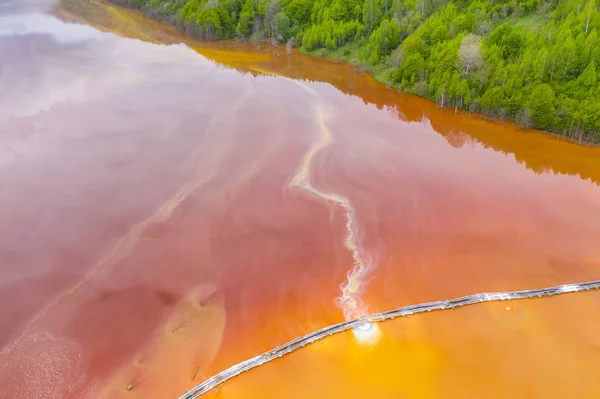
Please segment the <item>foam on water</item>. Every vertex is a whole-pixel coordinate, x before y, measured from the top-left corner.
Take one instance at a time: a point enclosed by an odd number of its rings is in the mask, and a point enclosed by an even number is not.
[[[336,303],[343,311],[346,320],[352,320],[368,313],[367,308],[361,298],[361,293],[364,288],[365,280],[373,265],[371,259],[363,253],[359,238],[359,229],[355,210],[348,198],[335,193],[327,193],[319,190],[313,186],[310,179],[311,165],[315,156],[329,146],[334,140],[330,130],[327,125],[327,107],[320,101],[316,101],[315,110],[317,125],[317,137],[303,157],[302,161],[290,183],[290,187],[298,187],[308,192],[316,197],[329,203],[340,206],[344,211],[346,222],[346,235],[344,241],[346,248],[351,252],[353,259],[353,266],[347,275],[347,279],[341,286],[341,295],[336,299]],[[301,82],[293,81],[313,95],[318,96],[316,92]]]
[[[74,342],[65,338],[58,338],[46,333],[29,335],[10,350],[0,353],[0,397],[27,399],[49,399],[67,397],[75,388],[82,379],[81,370],[81,352]]]

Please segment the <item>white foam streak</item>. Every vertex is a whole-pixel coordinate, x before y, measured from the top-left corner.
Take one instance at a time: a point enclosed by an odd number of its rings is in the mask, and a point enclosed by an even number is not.
[[[364,287],[365,279],[372,267],[372,261],[362,253],[359,237],[359,230],[355,211],[348,198],[334,193],[328,193],[320,191],[311,184],[310,177],[312,159],[331,144],[334,140],[326,122],[327,118],[326,108],[319,100],[315,107],[318,127],[317,132],[317,138],[305,154],[297,171],[290,183],[290,187],[296,187],[305,190],[316,197],[329,203],[337,205],[343,208],[345,216],[347,233],[344,242],[347,249],[351,252],[353,259],[353,268],[348,272],[346,281],[340,287],[342,291],[341,296],[336,299],[336,304],[342,308],[346,320],[351,320],[367,314],[367,308],[361,298],[361,294]],[[313,95],[319,95],[315,92],[302,83],[294,81]]]

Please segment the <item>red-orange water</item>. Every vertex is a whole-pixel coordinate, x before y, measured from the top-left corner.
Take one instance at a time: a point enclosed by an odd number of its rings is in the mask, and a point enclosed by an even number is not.
[[[0,398],[174,398],[216,372],[310,331],[344,319],[334,302],[354,262],[344,243],[346,224],[343,210],[288,184],[322,133],[321,115],[334,141],[311,158],[310,175],[314,188],[347,198],[356,211],[361,247],[375,265],[363,283],[362,298],[370,312],[491,290],[514,290],[596,279],[600,276],[600,150],[577,146],[543,134],[440,109],[424,100],[391,91],[349,66],[299,55],[296,51],[223,43],[160,46],[185,40],[168,28],[121,9],[69,0],[49,15],[31,14],[4,17],[0,48],[2,66],[0,104],[0,219],[0,297],[6,309],[0,317]],[[598,294],[585,293],[534,301],[490,304],[379,324],[379,342],[360,347],[350,333],[330,338],[236,379],[209,395],[233,398],[349,398],[597,397],[600,386],[595,370],[600,357],[597,335]],[[83,21],[94,27],[64,22]]]

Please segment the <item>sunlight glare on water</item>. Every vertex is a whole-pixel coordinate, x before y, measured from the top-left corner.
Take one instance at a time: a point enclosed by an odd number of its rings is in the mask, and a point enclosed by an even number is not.
[[[357,341],[362,345],[376,345],[380,338],[381,332],[377,324],[367,322],[353,329],[352,331]]]

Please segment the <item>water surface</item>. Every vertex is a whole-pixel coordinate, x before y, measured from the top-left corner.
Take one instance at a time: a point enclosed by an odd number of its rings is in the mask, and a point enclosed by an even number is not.
[[[0,398],[173,398],[221,369],[345,317],[339,298],[346,292],[360,303],[351,313],[372,312],[485,291],[526,289],[597,279],[600,272],[600,150],[578,146],[545,134],[438,108],[431,102],[390,90],[350,66],[300,55],[296,50],[234,43],[201,43],[184,38],[173,29],[144,18],[141,14],[91,2],[68,0],[58,3],[11,3],[0,10],[0,263],[0,299],[7,309],[0,316]],[[598,331],[599,294],[586,293],[538,301],[488,305],[388,322],[378,327],[378,340],[367,345],[348,333],[321,342],[232,381],[210,395],[234,398],[378,397],[382,398],[557,397],[597,397],[600,386],[595,370],[600,357]],[[355,248],[366,268],[348,283],[348,273],[357,265],[348,242],[348,215],[343,206],[351,205]]]

